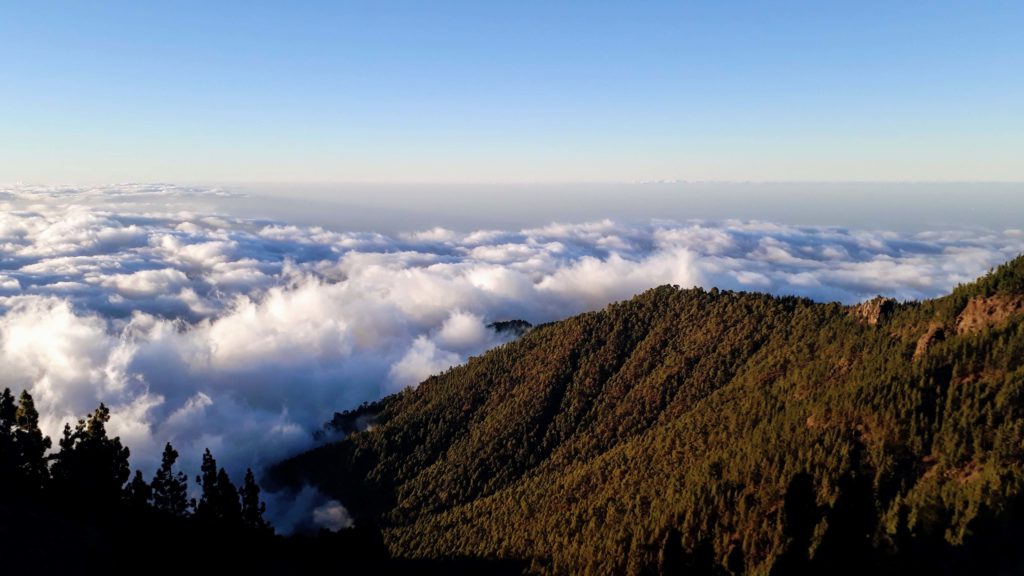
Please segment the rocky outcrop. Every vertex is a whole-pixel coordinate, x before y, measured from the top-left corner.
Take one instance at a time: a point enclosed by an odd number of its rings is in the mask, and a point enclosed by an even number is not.
[[[925,354],[932,345],[945,339],[945,331],[943,325],[936,323],[931,323],[924,334],[918,339],[913,357],[916,360]]]
[[[1017,295],[996,295],[991,297],[971,299],[957,318],[956,334],[966,334],[978,332],[988,327],[994,326],[1005,322],[1016,315],[1024,313],[1024,297]]]
[[[897,302],[895,299],[878,296],[870,300],[854,306],[851,310],[852,315],[868,325],[875,326],[884,321],[895,309]]]

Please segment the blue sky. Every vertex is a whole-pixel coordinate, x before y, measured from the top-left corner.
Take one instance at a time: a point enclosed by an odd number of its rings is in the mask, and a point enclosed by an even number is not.
[[[136,2],[3,2],[0,11],[0,182],[524,182],[686,180],[838,180],[1021,181],[1024,173],[1024,3],[1017,2],[395,2]]]

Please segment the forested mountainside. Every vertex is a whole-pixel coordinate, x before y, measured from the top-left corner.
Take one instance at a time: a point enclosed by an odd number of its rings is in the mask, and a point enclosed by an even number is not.
[[[664,286],[599,311],[534,328],[518,339],[363,410],[376,415],[374,425],[278,465],[270,476],[276,485],[311,483],[343,502],[356,517],[375,521],[393,555],[429,559],[463,557],[521,561],[534,573],[748,573],[982,573],[1020,573],[1024,530],[1024,258],[1019,258],[941,299],[904,303],[881,299],[852,307],[794,298]]]

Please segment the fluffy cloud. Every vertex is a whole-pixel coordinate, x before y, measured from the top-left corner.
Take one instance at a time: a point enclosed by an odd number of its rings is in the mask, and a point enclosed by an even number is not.
[[[152,298],[176,291],[189,282],[187,276],[179,270],[168,268],[157,270],[143,270],[125,274],[113,274],[98,279],[102,286],[113,289],[119,295],[130,298]]]
[[[486,326],[489,322],[519,318],[538,323],[597,308],[660,284],[697,285],[793,294],[852,303],[880,293],[910,300],[935,296],[1024,251],[1024,232],[938,231],[916,234],[783,225],[748,221],[554,224],[533,230],[461,232],[436,228],[392,237],[241,219],[195,209],[209,196],[223,198],[228,192],[166,186],[126,186],[83,190],[39,188],[0,188],[0,386],[29,389],[37,398],[46,432],[56,437],[64,423],[86,413],[103,401],[113,408],[112,430],[131,446],[134,465],[152,472],[164,442],[173,441],[190,470],[206,446],[236,475],[312,445],[312,433],[334,413],[416,383],[504,340]],[[342,508],[316,500],[319,525],[341,525],[347,521]]]
[[[325,504],[314,509],[313,512],[313,521],[318,526],[335,531],[353,526],[353,521],[347,509],[334,499]]]

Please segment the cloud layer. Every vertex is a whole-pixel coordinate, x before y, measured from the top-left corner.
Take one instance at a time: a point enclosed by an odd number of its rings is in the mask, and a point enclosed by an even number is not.
[[[0,386],[29,389],[36,397],[46,432],[56,436],[65,422],[85,414],[102,401],[113,408],[112,430],[132,448],[133,464],[151,472],[164,442],[173,441],[190,468],[206,446],[236,474],[247,466],[258,467],[311,445],[313,432],[335,412],[404,388],[503,341],[486,323],[519,318],[538,323],[597,308],[663,283],[787,293],[851,303],[882,293],[906,300],[939,295],[1024,251],[1024,231],[939,231],[910,235],[889,232],[790,226],[752,221],[619,223],[609,220],[512,231],[484,230],[465,233],[437,228],[395,236],[298,227],[286,223],[242,219],[195,209],[210,198],[228,196],[222,191],[164,186],[124,186],[98,189],[0,188]],[[333,523],[348,521],[330,505],[319,512]]]

